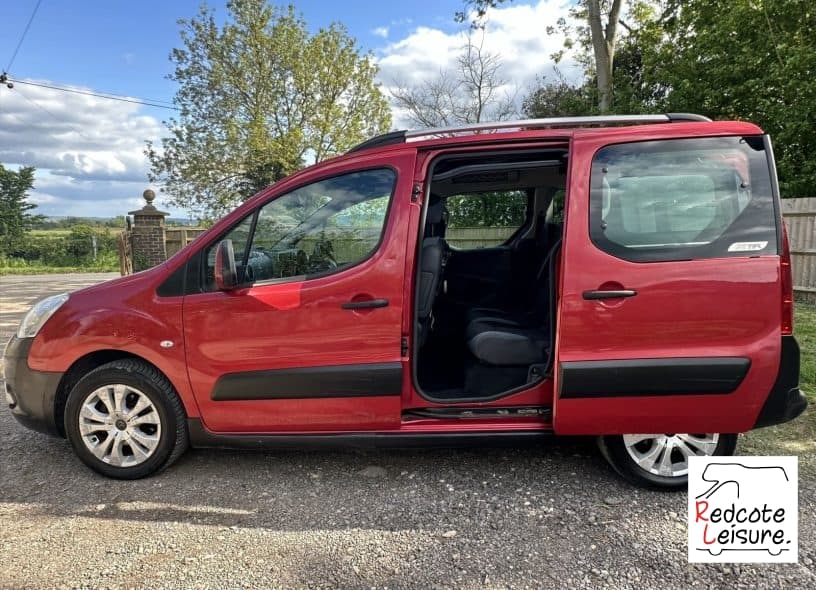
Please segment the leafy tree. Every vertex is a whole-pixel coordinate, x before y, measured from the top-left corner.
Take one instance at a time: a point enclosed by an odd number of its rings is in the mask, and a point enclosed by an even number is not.
[[[475,42],[471,31],[461,52],[457,57],[455,70],[439,71],[438,76],[413,87],[401,81],[390,91],[395,106],[404,110],[413,122],[422,127],[443,127],[457,124],[505,120],[515,115],[514,95],[502,89],[509,84],[499,75],[502,64],[500,56],[484,49],[484,34]]]
[[[21,167],[17,172],[7,169],[0,164],[0,254],[5,254],[14,250],[32,224],[40,218],[27,212],[37,207],[35,204],[27,202],[27,192],[33,188],[34,176],[34,167]]]
[[[525,116],[532,118],[541,118],[597,114],[597,98],[594,86],[589,81],[579,86],[570,84],[559,71],[556,71],[556,78],[552,80],[542,77],[537,87],[530,92],[523,100],[522,109]]]
[[[161,150],[148,143],[146,151],[151,163],[150,181],[162,182],[173,204],[210,216],[219,215],[262,188],[302,167],[308,160],[319,161],[343,152],[370,136],[387,131],[391,123],[388,103],[373,80],[378,69],[371,54],[361,55],[354,40],[339,23],[311,34],[292,6],[285,9],[269,6],[265,0],[232,0],[227,3],[229,21],[219,28],[212,10],[203,5],[196,17],[180,21],[182,47],[174,49],[170,58],[176,68],[170,78],[180,84],[174,100],[181,113],[165,123],[171,135],[162,139]]]
[[[689,0],[656,25],[646,26],[640,36],[645,82],[651,91],[665,89],[665,96],[655,101],[659,110],[700,112],[717,119],[741,119],[755,122],[773,136],[783,196],[812,196],[816,180],[816,77],[816,8],[810,0],[789,0],[782,2],[763,0]]]

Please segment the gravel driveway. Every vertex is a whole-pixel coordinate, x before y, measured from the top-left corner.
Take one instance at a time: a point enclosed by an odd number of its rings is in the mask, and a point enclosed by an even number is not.
[[[816,588],[816,498],[814,473],[800,472],[800,563],[796,565],[688,565],[686,555],[685,494],[652,493],[632,488],[614,475],[587,440],[567,440],[539,446],[453,450],[273,453],[192,451],[162,475],[134,482],[110,481],[94,474],[73,457],[67,442],[27,431],[2,407],[0,411],[0,588],[167,587],[206,588],[596,588],[669,589],[687,587]],[[104,280],[111,275],[0,277],[0,336],[5,343],[29,304],[42,296]]]

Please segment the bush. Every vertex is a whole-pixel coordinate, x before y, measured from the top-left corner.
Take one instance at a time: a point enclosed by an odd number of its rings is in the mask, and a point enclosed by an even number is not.
[[[114,233],[107,229],[99,229],[84,225],[73,227],[68,235],[62,233],[33,235],[29,232],[22,239],[15,243],[6,256],[0,258],[0,268],[12,269],[16,268],[53,267],[94,270],[118,270],[118,232]],[[94,258],[94,240],[96,244],[96,255]]]

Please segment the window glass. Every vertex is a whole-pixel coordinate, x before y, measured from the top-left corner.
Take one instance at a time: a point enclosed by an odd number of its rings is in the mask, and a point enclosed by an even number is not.
[[[451,196],[445,199],[445,209],[447,222],[446,241],[452,246],[459,249],[474,249],[499,246],[503,244],[525,223],[528,207],[528,192],[521,190],[507,190],[464,194]]]
[[[246,218],[220,239],[232,239],[240,283],[248,283],[293,277],[309,278],[351,266],[368,257],[376,248],[383,233],[388,209],[397,176],[392,169],[374,169],[335,177],[311,184],[275,198],[258,211],[254,234],[249,236],[254,214]],[[214,290],[214,269],[216,242],[207,250],[206,290]]]
[[[252,224],[253,214],[250,214],[224,236],[208,248],[205,255],[206,264],[205,273],[205,290],[210,291],[215,290],[215,279],[214,270],[217,245],[221,240],[228,239],[232,240],[236,260],[236,264],[238,275],[238,283],[243,282],[243,273],[242,258],[248,242]]]
[[[705,138],[656,141],[614,145],[600,150],[593,161],[590,203],[590,234],[596,245],[615,256],[634,261],[679,260],[725,256],[776,254],[776,219],[768,165],[761,138]]]

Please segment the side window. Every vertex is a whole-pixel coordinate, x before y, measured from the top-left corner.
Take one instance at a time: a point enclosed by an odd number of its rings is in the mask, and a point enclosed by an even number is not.
[[[384,230],[389,205],[396,182],[396,173],[390,169],[374,169],[337,176],[304,186],[274,199],[258,210],[254,233],[248,241],[245,236],[241,242],[232,237],[243,226],[244,222],[223,237],[233,239],[237,265],[242,282],[248,283],[295,277],[311,278],[352,266],[362,261],[376,250]],[[212,269],[215,254],[209,253],[207,275],[212,291]]]
[[[638,262],[682,260],[728,256],[775,254],[777,250],[776,219],[768,163],[761,137],[741,138],[728,137],[653,141],[609,146],[598,151],[592,165],[590,204],[590,237],[599,248],[617,257]]]
[[[527,192],[522,190],[507,190],[454,195],[445,199],[445,209],[447,218],[446,241],[458,249],[475,249],[499,246],[505,243],[526,221],[529,197]]]

